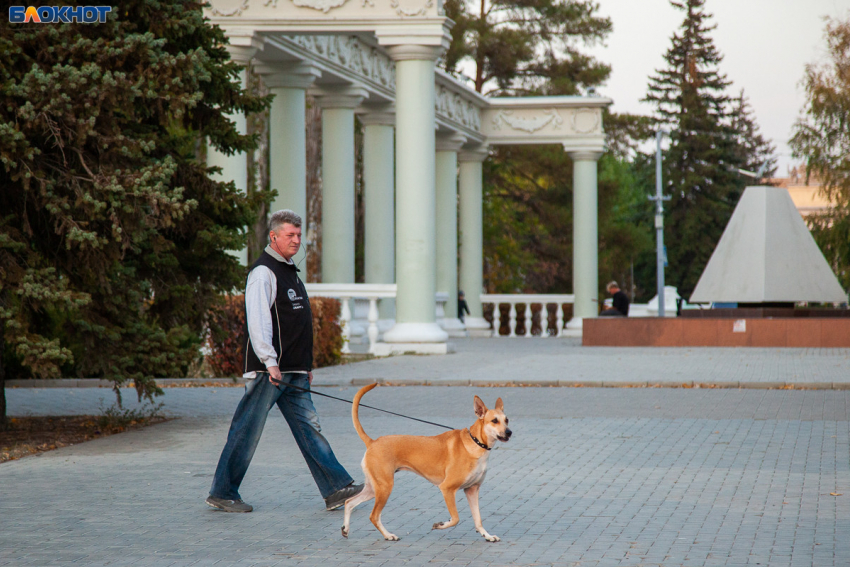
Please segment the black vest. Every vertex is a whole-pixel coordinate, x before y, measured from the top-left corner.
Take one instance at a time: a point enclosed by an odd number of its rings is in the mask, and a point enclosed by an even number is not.
[[[273,272],[277,281],[277,288],[275,301],[271,308],[271,315],[273,331],[272,345],[278,355],[278,365],[282,373],[296,371],[311,371],[313,360],[313,339],[311,310],[305,287],[297,275],[298,270],[295,265],[279,261],[264,251],[252,267],[265,266]],[[245,359],[244,372],[254,372],[267,370],[254,351],[247,328],[247,313],[246,311],[245,340]]]

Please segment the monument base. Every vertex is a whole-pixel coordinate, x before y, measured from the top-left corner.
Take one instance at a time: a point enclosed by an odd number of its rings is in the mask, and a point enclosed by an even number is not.
[[[829,318],[743,318],[739,319],[721,318],[608,318],[586,319],[583,325],[582,346],[682,347],[785,347],[802,348],[813,347],[836,348],[850,348],[850,318],[843,317]]]

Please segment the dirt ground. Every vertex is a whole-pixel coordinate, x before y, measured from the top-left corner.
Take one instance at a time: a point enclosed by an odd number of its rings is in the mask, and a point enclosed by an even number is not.
[[[7,418],[7,427],[5,431],[0,430],[0,463],[114,434],[166,421],[164,417],[146,417],[118,423],[113,419],[106,419],[102,416],[71,416],[69,417],[19,417]]]

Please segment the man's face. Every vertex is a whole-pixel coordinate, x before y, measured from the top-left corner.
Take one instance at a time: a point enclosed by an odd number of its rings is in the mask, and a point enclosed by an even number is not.
[[[272,247],[288,260],[298,252],[301,242],[302,229],[288,223],[284,223],[275,231],[270,231],[270,239],[272,243]]]

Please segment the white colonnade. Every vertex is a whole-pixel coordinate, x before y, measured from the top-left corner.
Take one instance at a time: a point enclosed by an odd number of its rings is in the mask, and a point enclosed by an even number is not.
[[[447,136],[438,136],[436,144],[436,227],[436,285],[437,291],[446,293],[448,297],[442,327],[451,337],[467,337],[465,326],[458,317],[458,161],[457,154],[467,139],[464,135],[456,134]]]
[[[363,126],[363,166],[365,233],[364,238],[364,279],[366,284],[395,284],[395,224],[394,219],[395,165],[394,136],[395,116],[391,108],[374,108],[358,116]],[[379,307],[381,320],[395,319],[394,300],[381,300]]]
[[[303,0],[297,4],[255,3],[213,0],[205,12],[231,39],[230,53],[241,64],[250,61],[274,96],[269,119],[270,183],[280,193],[272,209],[290,208],[306,217],[305,93],[314,94],[322,110],[322,282],[345,284],[354,283],[355,245],[354,115],[363,123],[363,172],[365,219],[364,282],[371,284],[398,284],[396,301],[381,304],[381,319],[396,321],[384,334],[385,352],[448,352],[447,335],[485,336],[491,333],[482,313],[483,269],[482,163],[492,146],[502,144],[562,144],[574,161],[574,316],[568,327],[579,331],[583,318],[596,316],[598,306],[597,161],[604,148],[602,109],[612,101],[597,97],[530,97],[519,99],[483,97],[455,79],[435,69],[435,60],[448,45],[450,24],[434,2],[417,8],[383,0],[369,4],[368,10],[354,3],[331,4],[318,0]],[[208,163],[222,167],[222,178],[234,180],[239,188],[246,188],[248,166],[244,155],[225,156],[209,151]],[[471,314],[465,317],[465,329],[457,317],[457,289],[463,289]],[[436,320],[436,294],[448,295],[443,329]],[[241,133],[245,130],[245,117],[234,116]]]
[[[384,334],[384,342],[391,344],[390,351],[405,352],[415,349],[425,352],[446,353],[448,335],[436,322],[436,284],[435,109],[434,64],[442,49],[424,45],[395,45],[387,49],[396,64],[396,280],[398,287],[396,302],[396,325]]]

